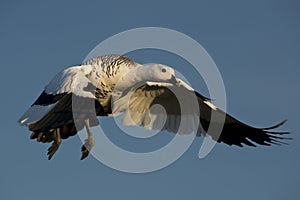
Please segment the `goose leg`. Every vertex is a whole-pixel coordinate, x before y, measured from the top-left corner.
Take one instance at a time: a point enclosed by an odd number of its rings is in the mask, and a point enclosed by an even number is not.
[[[85,126],[87,131],[88,137],[85,141],[85,142],[81,149],[82,153],[81,160],[85,159],[89,154],[89,153],[95,144],[95,141],[92,133],[90,129],[90,125],[89,120],[88,118],[86,121],[85,119]]]
[[[54,140],[51,146],[49,147],[48,152],[48,159],[49,161],[58,149],[61,143],[60,129],[58,127],[53,133],[53,140]]]

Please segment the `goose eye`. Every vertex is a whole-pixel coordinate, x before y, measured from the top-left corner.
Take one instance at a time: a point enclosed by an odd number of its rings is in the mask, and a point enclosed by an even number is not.
[[[166,69],[163,68],[161,71],[164,73],[166,72]]]

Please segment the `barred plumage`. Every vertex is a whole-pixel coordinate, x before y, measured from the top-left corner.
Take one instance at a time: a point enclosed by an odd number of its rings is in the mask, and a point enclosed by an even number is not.
[[[289,132],[274,132],[273,129],[279,128],[284,122],[268,128],[256,128],[248,125],[238,120],[219,109],[207,98],[196,92],[185,82],[175,77],[175,73],[173,69],[167,66],[159,64],[141,65],[124,56],[118,55],[108,55],[90,59],[79,66],[68,68],[57,74],[50,82],[42,93],[19,121],[22,125],[26,125],[33,132],[30,138],[42,142],[54,142],[48,150],[50,160],[60,145],[62,140],[74,135],[86,126],[88,138],[82,148],[82,159],[87,157],[90,150],[95,144],[90,128],[99,124],[97,116],[110,116],[125,112],[122,122],[126,125],[141,125],[149,129],[161,129],[180,134],[196,133],[197,137],[206,133],[210,125],[222,123],[216,120],[211,121],[212,113],[225,117],[224,126],[220,136],[210,133],[213,140],[231,145],[243,146],[243,144],[251,146],[259,145],[282,144],[282,140],[290,139],[280,136]],[[164,111],[157,109],[150,109],[155,105],[160,105],[164,107]],[[177,94],[183,102],[183,105],[179,103]],[[166,118],[161,116],[166,113]],[[179,128],[179,123],[184,125]],[[182,105],[186,108],[181,110]]]

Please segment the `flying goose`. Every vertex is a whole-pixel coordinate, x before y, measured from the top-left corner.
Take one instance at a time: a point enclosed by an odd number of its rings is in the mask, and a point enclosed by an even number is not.
[[[181,79],[175,77],[175,71],[170,67],[159,64],[142,65],[122,55],[106,55],[91,59],[78,66],[70,67],[60,72],[53,78],[30,108],[25,112],[19,120],[19,124],[27,126],[32,133],[30,138],[45,143],[53,142],[48,151],[49,161],[61,145],[62,140],[74,135],[85,127],[88,137],[81,148],[82,154],[81,159],[86,158],[95,143],[90,127],[97,126],[99,122],[97,116],[114,116],[124,112],[123,121],[124,125],[139,125],[149,129],[158,129],[181,134],[193,133],[198,136],[205,135],[211,123],[215,124],[219,121],[211,121],[212,114],[222,116],[226,119],[220,136],[210,135],[215,141],[224,143],[228,145],[247,146],[283,144],[282,140],[289,139],[281,136],[290,132],[276,132],[272,130],[284,124],[284,121],[274,126],[266,128],[255,128],[244,123],[225,113],[214,105],[210,100],[197,92]],[[188,105],[181,109],[181,103]],[[92,109],[87,107],[86,104],[93,105]]]

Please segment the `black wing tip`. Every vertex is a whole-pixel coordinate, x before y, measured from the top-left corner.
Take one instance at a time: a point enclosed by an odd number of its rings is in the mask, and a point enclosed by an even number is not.
[[[291,134],[291,132],[275,132],[267,131],[263,130],[267,135],[269,139],[269,140],[265,142],[268,142],[271,146],[271,144],[278,145],[288,145],[289,143],[283,141],[292,140],[294,139],[290,137],[282,137],[277,135]]]
[[[279,123],[275,125],[270,127],[257,129],[259,133],[264,135],[265,139],[260,141],[250,139],[250,141],[246,139],[247,140],[240,142],[243,143],[245,145],[254,147],[259,146],[263,146],[280,145],[278,146],[284,145],[288,145],[290,144],[284,141],[291,140],[293,140],[293,138],[289,137],[284,137],[280,135],[292,134],[288,131],[274,131],[272,130],[282,126],[283,125],[288,121],[286,120],[284,120]],[[244,147],[241,144],[237,146]]]
[[[282,145],[287,145],[288,140],[293,140],[293,138],[289,137],[285,137],[282,135],[291,134],[291,132],[287,131],[281,131],[273,130],[281,126],[286,123],[287,120],[283,120],[283,121],[277,124],[270,127],[264,128],[257,128],[249,126],[244,124],[244,126],[239,128],[238,132],[242,132],[240,136],[240,137],[237,138],[231,134],[228,133],[232,131],[234,133],[238,131],[235,131],[231,126],[232,130],[227,130],[227,134],[221,135],[219,139],[218,138],[218,142],[223,142],[228,145],[235,145],[241,147],[248,146],[252,147],[261,146]]]
[[[284,120],[280,122],[281,123],[275,124],[276,125],[270,127],[264,128],[261,130],[263,131],[267,134],[268,134],[269,137],[274,139],[274,141],[278,142],[278,138],[280,140],[291,140],[294,138],[286,137],[280,137],[275,135],[285,135],[293,133],[289,131],[272,131],[272,130],[280,127],[284,125],[287,121],[287,119]]]
[[[277,140],[275,139],[286,140],[291,140],[293,139],[288,137],[284,137],[274,136],[277,135],[285,135],[293,133],[289,131],[274,131],[272,130],[280,127],[284,125],[287,121],[287,119],[284,120],[280,122],[281,123],[275,124],[276,125],[269,127],[260,129],[265,133],[268,134],[269,137],[274,139]]]
[[[274,129],[280,127],[286,123],[287,121],[287,119],[286,119],[282,121],[281,122],[270,127],[263,128],[263,130],[269,130]]]

